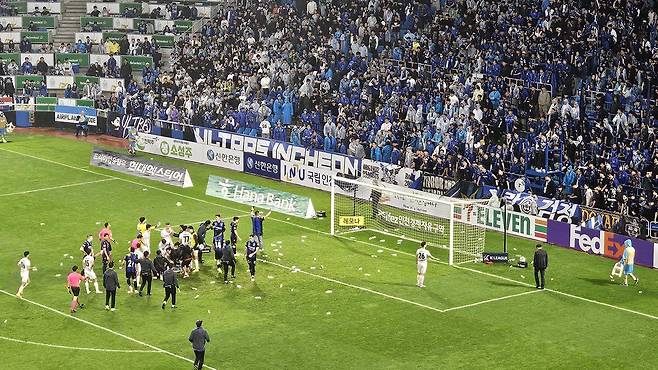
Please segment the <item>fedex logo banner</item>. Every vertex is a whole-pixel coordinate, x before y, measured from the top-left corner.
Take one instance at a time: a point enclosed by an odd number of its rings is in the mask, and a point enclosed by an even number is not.
[[[547,242],[560,246],[592,254],[600,255],[615,259],[620,259],[624,250],[623,244],[626,239],[630,239],[636,251],[635,262],[640,265],[654,267],[654,247],[653,243],[610,232],[591,229],[572,224],[552,220],[548,220],[548,229]]]

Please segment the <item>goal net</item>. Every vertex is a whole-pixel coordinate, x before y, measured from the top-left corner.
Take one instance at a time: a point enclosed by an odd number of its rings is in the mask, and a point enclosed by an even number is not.
[[[481,260],[485,244],[485,229],[476,223],[478,213],[488,201],[468,200],[446,197],[367,179],[350,179],[334,176],[331,193],[331,235],[341,235],[368,230],[416,242],[426,241],[429,246],[448,250],[450,265],[477,261]]]

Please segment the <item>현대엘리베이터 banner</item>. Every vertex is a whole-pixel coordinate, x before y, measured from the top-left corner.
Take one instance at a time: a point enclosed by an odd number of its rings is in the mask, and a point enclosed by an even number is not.
[[[113,152],[98,148],[94,148],[92,152],[90,163],[91,165],[108,169],[119,172],[149,179],[184,188],[193,186],[191,179],[187,170],[140,158],[132,157],[119,153]]]

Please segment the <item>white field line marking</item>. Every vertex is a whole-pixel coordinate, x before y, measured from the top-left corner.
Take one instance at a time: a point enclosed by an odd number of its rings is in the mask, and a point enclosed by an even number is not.
[[[446,312],[458,310],[484,304],[503,300],[530,294],[542,292],[542,290],[534,290],[532,291],[527,291],[520,293],[510,295],[497,298],[490,299],[477,302],[460,306],[453,307],[442,310]]]
[[[324,280],[359,290],[367,292],[395,300],[410,304],[427,309],[441,313],[445,312],[440,309],[409,300],[384,293],[367,288],[355,285],[320,275],[308,272],[300,269],[298,272]],[[292,268],[275,262],[259,259],[262,263],[269,264],[283,268],[289,270]]]
[[[133,338],[126,335],[75,316],[67,314],[50,307],[25,298],[16,298],[55,313],[62,316],[78,321],[96,328],[113,334],[141,345],[152,349],[155,351],[186,361],[190,363],[194,363],[194,361],[184,357],[152,345]],[[15,298],[15,295],[0,289],[0,292],[8,296]],[[203,366],[211,370],[218,370],[209,366],[205,365]]]
[[[102,352],[125,353],[161,353],[160,351],[152,350],[130,350],[108,349],[97,348],[77,347],[67,346],[36,342],[23,340],[2,336],[0,336],[0,339],[13,342],[53,348],[73,350],[88,351]]]
[[[102,179],[91,181],[75,183],[57,186],[43,188],[24,191],[4,194],[0,194],[0,197],[5,197],[17,195],[22,195],[27,194],[44,191],[60,189],[72,187],[85,185],[103,182],[112,181],[117,179],[111,178]]]
[[[39,160],[69,168],[90,173],[120,180],[126,182],[160,191],[188,199],[241,212],[245,210],[182,194],[172,191],[130,180],[97,172],[84,168],[77,167],[63,163],[23,153],[10,150],[0,147],[0,151],[4,151],[34,159]],[[559,291],[551,289],[545,289],[547,291],[596,304],[619,310],[658,320],[656,316],[598,301]],[[452,266],[458,269],[469,271],[526,286],[533,286],[530,284],[519,281],[473,269],[457,266]],[[355,239],[336,235],[335,237],[351,242],[356,242],[358,243],[392,251],[402,254],[413,256],[413,254],[399,250],[378,245]],[[325,235],[332,236],[329,232],[324,231],[308,227],[272,217],[269,217],[269,219],[310,231]],[[448,265],[448,263],[441,261],[436,262],[441,264]]]

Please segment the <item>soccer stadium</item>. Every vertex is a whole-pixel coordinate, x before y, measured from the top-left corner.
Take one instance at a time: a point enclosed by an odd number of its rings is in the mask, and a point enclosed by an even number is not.
[[[658,360],[653,334],[658,328],[658,165],[658,2],[651,0],[187,0],[0,1],[0,356],[2,369],[506,369],[656,369]]]

